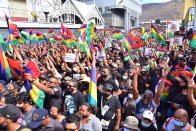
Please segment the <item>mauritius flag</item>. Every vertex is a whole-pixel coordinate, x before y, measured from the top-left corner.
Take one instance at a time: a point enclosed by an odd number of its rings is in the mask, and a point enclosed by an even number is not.
[[[152,35],[155,39],[163,44],[167,44],[166,43],[163,37],[158,31],[156,27],[155,27],[153,23],[151,23],[151,33]]]
[[[123,37],[123,35],[121,31],[119,30],[115,30],[110,33],[113,35],[111,35],[113,39],[122,39]]]
[[[68,47],[72,46],[76,46],[80,44],[71,37],[72,36],[67,35],[63,35],[64,40],[62,41],[67,44]]]
[[[192,48],[196,49],[196,33],[195,31],[191,42],[192,43],[190,43]]]
[[[36,32],[36,38],[38,41],[45,40],[45,38],[44,38],[42,33],[38,32]]]
[[[2,48],[0,44],[0,79],[8,81],[11,77],[10,67],[7,60],[7,57],[6,57]]]
[[[30,32],[30,40],[35,40],[36,38],[36,31],[33,29],[31,29]]]
[[[159,55],[164,55],[167,50],[163,48],[159,48],[161,49],[158,49],[156,53]]]
[[[29,93],[31,97],[34,102],[39,108],[43,108],[45,96],[44,92],[38,88],[32,83],[28,80],[25,79],[24,81],[25,83],[25,87],[28,92],[29,90]],[[31,60],[27,65],[26,70],[25,68],[24,73],[30,73],[34,79],[37,79],[39,77],[40,73],[40,71],[37,65]]]
[[[128,53],[124,53],[124,61],[129,61],[131,58],[129,54]]]

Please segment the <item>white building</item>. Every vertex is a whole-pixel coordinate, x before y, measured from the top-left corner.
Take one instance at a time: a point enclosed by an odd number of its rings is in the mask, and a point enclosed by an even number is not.
[[[142,12],[142,0],[77,0],[83,2],[84,2],[88,4],[96,4],[104,19],[107,26],[120,28],[124,29],[128,31],[130,28],[134,28],[139,26],[139,19]]]
[[[6,28],[7,26],[5,18],[5,13],[9,18],[9,22],[14,23],[15,23],[21,28],[51,28],[55,28],[59,29],[61,23],[65,25],[66,27],[70,28],[75,29],[79,28],[82,24],[93,22],[96,24],[98,29],[103,29],[105,25],[103,24],[105,23],[103,18],[97,7],[94,5],[88,5],[84,3],[74,0],[63,0],[65,1],[59,0],[0,0],[0,23],[1,27],[0,28]]]

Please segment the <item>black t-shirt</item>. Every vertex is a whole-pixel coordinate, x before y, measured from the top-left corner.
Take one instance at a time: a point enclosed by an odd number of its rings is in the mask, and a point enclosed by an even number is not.
[[[142,128],[141,122],[140,120],[139,125],[140,126],[138,126],[141,131],[158,131],[152,123],[149,127],[144,128],[143,126]]]
[[[114,80],[111,78],[109,78],[109,79],[105,81],[102,77],[100,77],[97,82],[97,84],[98,86],[103,85],[107,83],[114,85],[113,86],[113,91],[118,91],[119,89],[119,88],[116,84]]]
[[[84,103],[85,103],[85,98],[83,94],[79,91],[78,91],[75,93],[70,95],[74,98],[74,104],[76,107],[78,111],[79,107],[80,106]]]
[[[46,93],[45,95],[45,99],[44,106],[46,109],[50,109],[51,105],[55,104],[59,104],[57,105],[62,106],[62,100],[61,95],[62,91],[60,86],[56,87],[51,88],[54,90],[54,95],[53,95]]]

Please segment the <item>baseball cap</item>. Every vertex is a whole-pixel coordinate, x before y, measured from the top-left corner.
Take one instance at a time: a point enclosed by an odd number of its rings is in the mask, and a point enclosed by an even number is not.
[[[21,113],[20,109],[16,106],[12,104],[8,104],[0,110],[0,117],[4,117],[13,121],[14,122],[15,122],[20,118],[22,113]]]
[[[109,83],[105,83],[104,85],[103,83],[103,88],[107,90],[112,91],[113,87],[113,85]]]
[[[145,112],[144,110],[142,117],[145,118],[149,119],[149,120],[153,121],[154,117],[154,115],[150,110],[146,110]]]
[[[133,116],[127,116],[124,123],[123,122],[123,126],[130,129],[134,129],[138,131],[140,131],[139,127],[138,129],[138,124],[139,122],[137,118]]]
[[[146,95],[152,98],[153,96],[153,92],[150,90],[145,90],[144,95]]]
[[[7,81],[2,80],[0,80],[0,84],[4,84],[5,86],[6,82]]]
[[[36,109],[33,113],[32,115],[32,119],[31,122],[27,125],[31,128],[36,128],[40,126],[42,120],[44,120],[48,115],[49,114],[47,110],[43,108],[38,108],[40,109]]]

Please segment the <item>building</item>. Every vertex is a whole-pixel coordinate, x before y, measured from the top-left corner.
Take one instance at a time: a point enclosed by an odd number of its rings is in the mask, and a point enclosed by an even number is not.
[[[139,19],[142,12],[142,0],[77,0],[91,5],[94,4],[96,4],[105,21],[106,26],[119,28],[124,29],[127,31],[131,28],[134,28],[139,26]]]
[[[71,29],[76,29],[76,30],[83,24],[94,22],[97,26],[98,29],[103,29],[105,25],[103,24],[105,23],[103,18],[97,7],[94,5],[88,5],[84,3],[74,0],[63,0],[65,1],[57,0],[0,0],[0,12],[2,12],[0,15],[0,23],[1,27],[0,28],[7,28],[7,22],[6,24],[5,13],[8,17],[10,23],[16,23],[19,28],[23,28],[27,29],[29,28],[44,29],[45,32],[48,28],[60,29],[60,25],[61,23],[65,26]],[[4,30],[1,30],[0,33],[4,32]]]

